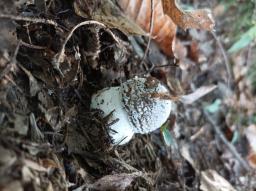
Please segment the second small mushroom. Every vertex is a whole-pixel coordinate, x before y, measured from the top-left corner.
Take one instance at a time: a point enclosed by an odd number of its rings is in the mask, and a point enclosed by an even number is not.
[[[92,96],[91,108],[95,109],[99,109],[103,111],[104,117],[110,114],[110,123],[113,122],[111,126],[112,132],[111,130],[110,135],[115,143],[113,144],[118,144],[122,145],[130,141],[134,134],[135,133],[139,133],[144,134],[149,133],[155,130],[163,125],[167,120],[171,112],[175,106],[174,102],[168,98],[169,92],[167,88],[159,81],[152,77],[144,78],[140,78],[136,77],[123,83],[119,86],[115,87],[106,88],[97,92],[97,93]]]

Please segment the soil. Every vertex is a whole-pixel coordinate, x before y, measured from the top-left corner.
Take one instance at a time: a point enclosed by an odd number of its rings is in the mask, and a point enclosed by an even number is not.
[[[119,30],[100,27],[97,23],[82,26],[76,30],[63,48],[66,37],[74,26],[90,18],[78,17],[71,0],[32,0],[1,0],[0,5],[0,127],[0,190],[77,190],[141,190],[211,190],[203,188],[202,172],[216,172],[237,190],[256,190],[256,180],[248,160],[251,149],[248,139],[243,132],[234,145],[235,151],[240,156],[236,157],[215,129],[218,128],[227,142],[231,143],[235,133],[234,122],[238,112],[229,105],[228,101],[238,102],[235,98],[226,99],[229,94],[243,95],[238,90],[238,85],[234,75],[230,84],[228,81],[227,68],[223,59],[223,53],[217,40],[209,32],[197,30],[178,31],[177,38],[186,54],[178,60],[173,57],[167,57],[161,52],[155,42],[151,42],[148,55],[143,58],[147,45],[147,38],[125,34]],[[91,96],[103,88],[118,85],[135,76],[151,76],[156,78],[168,87],[173,97],[178,97],[190,93],[203,86],[218,85],[217,89],[192,104],[185,104],[178,101],[176,112],[170,115],[166,128],[167,133],[172,138],[166,139],[164,131],[159,129],[149,134],[136,134],[128,144],[120,146],[114,145],[109,134],[111,126],[100,110],[90,110]],[[224,22],[215,27],[221,40],[227,29]],[[209,116],[204,112],[207,107],[213,108],[217,100],[221,101],[221,106]],[[218,7],[218,1],[203,1],[199,6],[213,8]],[[88,13],[97,8],[96,2],[88,1]],[[249,116],[250,109],[241,109],[240,116]],[[214,190],[214,178],[212,178],[208,186]],[[191,1],[192,5],[197,6],[199,1]],[[253,91],[248,90],[253,101]],[[224,15],[215,18],[220,20]]]

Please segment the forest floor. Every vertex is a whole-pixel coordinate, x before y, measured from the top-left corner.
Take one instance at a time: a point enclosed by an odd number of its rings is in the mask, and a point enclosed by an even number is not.
[[[8,191],[71,190],[81,191],[86,190],[138,190],[142,191],[151,190],[190,190],[215,191],[233,190],[256,191],[256,108],[255,89],[252,78],[247,74],[253,71],[256,50],[252,44],[238,52],[232,54],[227,51],[234,41],[234,30],[237,19],[241,19],[236,10],[246,2],[236,0],[237,5],[225,9],[224,4],[216,0],[210,1],[181,1],[185,4],[188,3],[195,8],[204,7],[212,9],[216,24],[214,33],[201,30],[190,29],[186,31],[179,29],[177,33],[177,50],[179,60],[163,55],[153,40],[149,47],[149,55],[143,58],[148,42],[147,38],[124,34],[118,30],[111,29],[112,33],[121,41],[123,49],[118,46],[106,28],[98,28],[94,24],[81,27],[74,32],[65,47],[65,58],[59,57],[67,35],[73,27],[85,20],[77,14],[73,7],[73,1],[63,0],[36,1],[16,0],[1,0],[0,5],[0,155],[0,190]],[[117,85],[135,76],[146,76],[156,77],[169,88],[174,96],[186,95],[208,85],[216,85],[216,89],[198,100],[187,103],[177,102],[177,111],[169,117],[169,121],[164,130],[159,129],[147,135],[136,134],[127,145],[113,145],[109,133],[111,126],[106,125],[106,119],[102,118],[101,112],[90,109],[91,97],[94,93],[103,88]],[[58,58],[63,59],[61,65]]]

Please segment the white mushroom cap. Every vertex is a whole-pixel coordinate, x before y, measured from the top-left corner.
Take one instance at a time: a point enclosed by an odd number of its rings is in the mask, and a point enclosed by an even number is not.
[[[168,89],[163,85],[155,78],[150,77],[148,78],[134,78],[122,84],[121,89],[122,93],[123,103],[128,114],[130,122],[132,123],[134,133],[140,133],[142,134],[151,132],[162,126],[167,120],[174,105],[173,101],[169,99],[164,99],[160,97],[165,95],[169,95]]]
[[[103,110],[104,116],[108,116],[113,111],[110,122],[119,119],[119,120],[110,127],[117,133],[110,132],[115,144],[124,144],[128,142],[132,137],[134,133],[142,133],[142,134],[151,132],[160,127],[165,123],[168,118],[170,113],[174,107],[174,103],[169,99],[164,98],[160,95],[168,95],[169,93],[167,88],[154,78],[135,78],[131,79],[124,83],[119,87],[113,87],[104,89],[98,92],[92,97],[91,108]]]
[[[98,109],[102,110],[104,113],[104,118],[108,115],[112,112],[113,112],[108,123],[109,123],[113,122],[114,123],[111,125],[111,129],[115,132],[110,131],[109,133],[112,138],[114,142],[114,144],[124,144],[128,142],[132,137],[134,133],[129,121],[128,118],[127,114],[121,103],[121,99],[120,88],[118,87],[112,87],[110,88],[106,88],[100,91],[93,95],[91,104],[91,108]],[[116,122],[113,121],[120,119]]]

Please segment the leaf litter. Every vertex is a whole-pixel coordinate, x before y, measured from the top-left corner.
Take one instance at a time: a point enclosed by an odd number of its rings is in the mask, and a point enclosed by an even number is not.
[[[256,186],[255,173],[255,102],[252,88],[246,77],[248,66],[241,63],[248,62],[246,52],[230,55],[223,50],[213,36],[204,30],[212,31],[214,24],[211,13],[207,8],[214,10],[220,5],[218,1],[211,2],[211,7],[204,1],[199,1],[204,9],[183,10],[175,0],[168,1],[160,0],[138,2],[131,0],[115,2],[111,0],[97,1],[86,0],[64,1],[59,0],[11,1],[4,0],[0,5],[0,20],[2,28],[0,32],[0,146],[0,187],[5,190],[161,190],[254,190]],[[105,87],[117,85],[132,77],[145,75],[157,78],[169,88],[173,99],[177,101],[176,113],[171,114],[168,121],[162,129],[146,135],[136,134],[128,144],[121,146],[113,145],[109,134],[111,127],[100,111],[90,109],[90,100],[93,93]],[[223,63],[223,54],[233,61],[232,70],[234,77],[230,87],[227,82],[227,68]],[[228,38],[228,25],[217,25],[215,29],[223,44],[223,38]],[[159,32],[159,27],[165,25],[171,27]],[[222,15],[216,15],[216,21],[220,20]],[[204,111],[210,111],[208,118]],[[153,39],[147,44],[148,37]],[[143,13],[148,16],[143,20]]]

